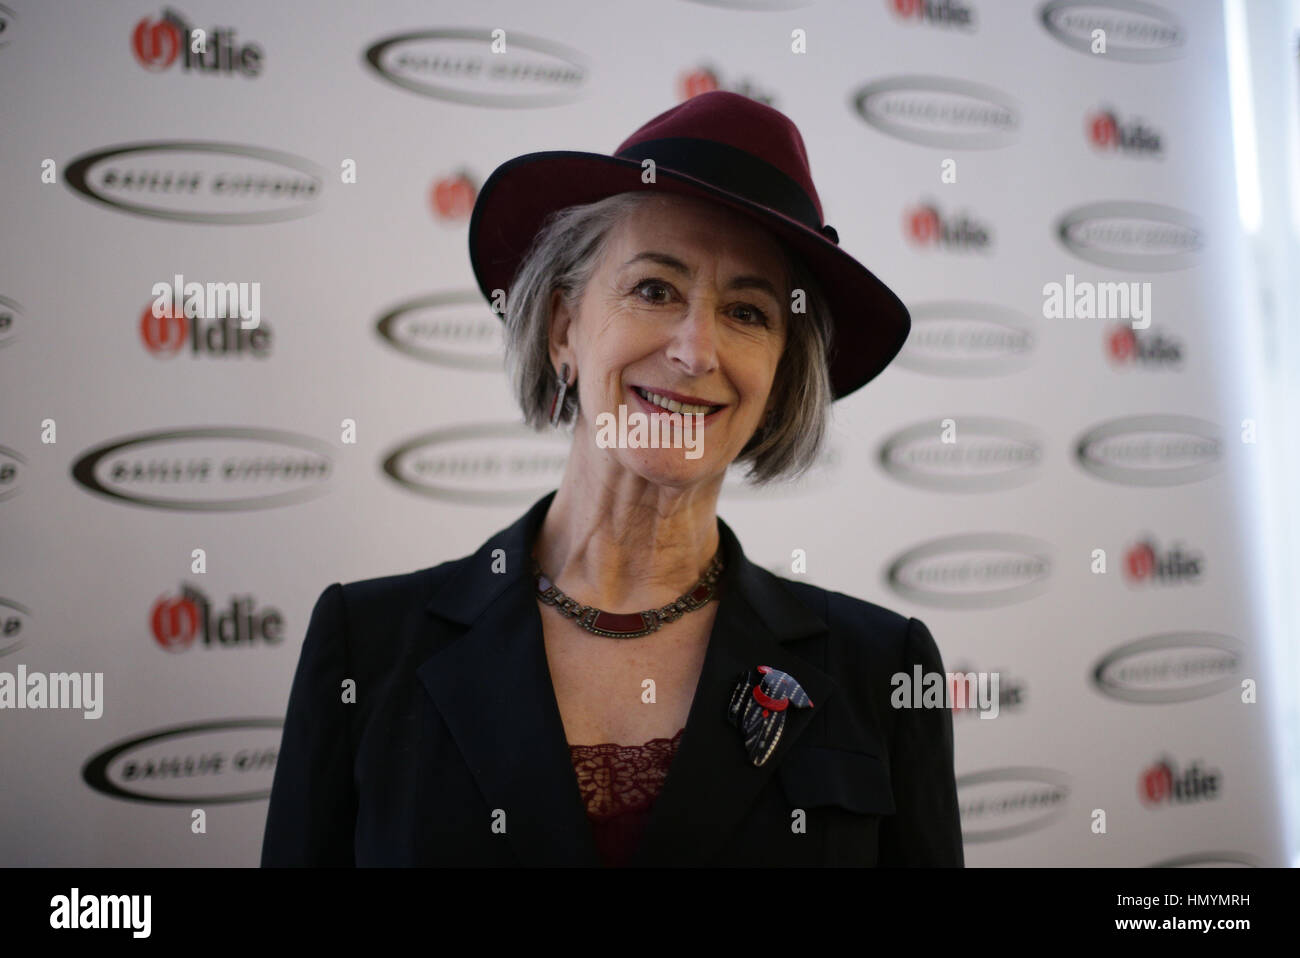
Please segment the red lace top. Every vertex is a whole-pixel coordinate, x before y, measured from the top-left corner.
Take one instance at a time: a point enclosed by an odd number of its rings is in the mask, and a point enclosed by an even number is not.
[[[656,738],[642,745],[622,745],[610,743],[591,745],[570,745],[570,755],[599,855],[607,867],[621,867],[636,849],[650,816],[651,809],[662,788],[670,765],[679,746],[684,727],[671,738]]]

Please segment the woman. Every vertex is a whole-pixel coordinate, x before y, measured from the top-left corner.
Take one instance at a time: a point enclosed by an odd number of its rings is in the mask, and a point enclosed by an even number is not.
[[[794,475],[809,467],[820,446],[830,403],[877,376],[902,346],[910,325],[905,307],[878,279],[844,252],[823,218],[800,135],[785,115],[739,95],[713,91],[651,119],[611,156],[556,151],[518,157],[496,170],[480,192],[470,227],[471,258],[481,289],[506,320],[508,368],[527,421],[537,427],[573,424],[572,450],[560,486],[469,557],[412,573],[327,587],[314,608],[292,690],[265,833],[263,865],[613,865],[963,865],[949,710],[890,709],[893,674],[944,671],[936,644],[922,623],[873,604],[775,576],[749,561],[715,509],[727,466],[743,462],[756,482]],[[659,428],[672,427],[654,445],[608,428],[612,417],[640,414]]]

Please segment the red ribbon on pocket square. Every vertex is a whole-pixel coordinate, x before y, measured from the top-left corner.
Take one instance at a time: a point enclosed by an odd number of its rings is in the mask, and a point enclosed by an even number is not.
[[[814,706],[805,691],[793,676],[768,666],[761,665],[740,677],[730,697],[728,712],[728,720],[741,731],[746,751],[754,766],[762,766],[775,751],[784,728],[789,707],[810,708]]]

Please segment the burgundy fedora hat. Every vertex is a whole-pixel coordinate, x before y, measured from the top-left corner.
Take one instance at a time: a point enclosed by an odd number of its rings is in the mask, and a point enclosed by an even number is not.
[[[494,290],[508,290],[529,245],[549,213],[620,193],[650,190],[713,200],[751,216],[799,255],[818,279],[829,303],[834,329],[829,365],[835,399],[848,395],[878,375],[899,352],[910,330],[910,315],[901,300],[869,270],[838,246],[838,234],[825,222],[800,133],[791,120],[773,108],[732,92],[712,91],[691,98],[649,120],[609,155],[572,151],[534,152],[506,161],[493,172],[479,192],[469,224],[470,258],[480,290],[491,302]],[[647,159],[655,161],[656,183],[642,183],[642,163]]]

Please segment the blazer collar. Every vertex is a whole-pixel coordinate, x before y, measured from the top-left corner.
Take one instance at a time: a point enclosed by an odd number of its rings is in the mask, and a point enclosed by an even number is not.
[[[528,570],[528,557],[555,491],[538,500],[520,519],[491,537],[475,554],[467,558],[425,604],[428,614],[470,627],[467,632],[443,645],[416,669],[419,679],[436,704],[490,807],[505,812],[506,834],[526,865],[598,865],[599,861],[572,765],[545,654],[540,614]],[[632,865],[706,864],[745,815],[792,746],[837,689],[826,673],[788,648],[790,642],[828,632],[827,624],[793,596],[778,578],[746,558],[733,531],[718,518],[724,562],[714,626],[682,739]],[[725,716],[730,692],[741,674],[763,663],[791,673],[806,689],[815,707],[790,712],[778,749],[764,766],[755,768],[746,757],[739,732]]]

